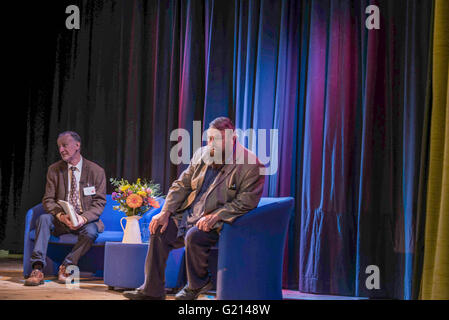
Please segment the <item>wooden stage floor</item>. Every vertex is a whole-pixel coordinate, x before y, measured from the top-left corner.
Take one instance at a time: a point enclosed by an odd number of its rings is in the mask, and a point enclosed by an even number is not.
[[[56,277],[45,277],[45,284],[35,287],[30,287],[24,286],[24,278],[22,272],[22,260],[20,256],[10,256],[0,257],[0,300],[126,300],[120,291],[109,290],[101,278],[80,278],[80,289],[70,289],[66,288],[65,284],[60,284],[56,281]],[[309,294],[298,292],[300,291],[283,290],[283,298],[286,300],[358,300],[364,298],[337,296]],[[211,292],[210,294],[200,296],[198,300],[215,300],[215,294]],[[174,300],[174,296],[175,292],[167,294],[167,300]]]

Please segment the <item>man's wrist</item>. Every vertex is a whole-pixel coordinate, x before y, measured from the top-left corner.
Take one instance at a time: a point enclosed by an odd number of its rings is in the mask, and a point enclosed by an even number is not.
[[[84,222],[85,225],[88,221],[88,220],[85,216],[81,215],[80,215]]]
[[[172,214],[172,212],[166,210],[161,212],[163,213],[161,214],[166,215],[170,217]]]
[[[219,220],[220,222],[221,218],[220,212],[217,212],[212,214],[213,215],[215,219],[217,219],[218,222]]]

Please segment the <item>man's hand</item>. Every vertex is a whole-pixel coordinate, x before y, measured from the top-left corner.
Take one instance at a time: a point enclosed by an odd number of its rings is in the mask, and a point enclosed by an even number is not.
[[[77,227],[74,227],[74,226],[71,220],[68,215],[64,214],[59,214],[58,217],[59,221],[60,221],[66,225],[72,230],[76,230],[80,228],[85,224],[87,223],[87,220],[83,217],[80,215],[76,214],[77,220],[78,218],[78,223],[79,223]]]
[[[220,219],[217,214],[211,214],[204,216],[201,218],[199,220],[196,224],[197,228],[205,232],[207,232],[211,231],[211,229],[215,224],[215,223],[219,221]]]
[[[170,213],[168,212],[160,212],[160,213],[154,216],[153,217],[150,223],[149,228],[151,234],[155,234],[159,226],[162,226],[160,232],[161,233],[163,233],[166,229],[168,225],[169,221]]]
[[[67,226],[69,226],[69,223],[71,223],[70,219],[67,215],[63,213],[59,213],[57,216],[58,220]]]
[[[78,226],[74,227],[74,226],[69,218],[68,220],[69,222],[68,227],[72,230],[76,230],[82,227],[83,225],[87,223],[87,219],[82,216],[75,213],[76,216],[78,220]]]

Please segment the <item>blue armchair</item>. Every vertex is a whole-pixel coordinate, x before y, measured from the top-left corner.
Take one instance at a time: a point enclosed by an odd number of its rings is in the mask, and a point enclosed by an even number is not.
[[[104,257],[104,250],[105,242],[121,242],[123,237],[123,232],[120,223],[120,219],[126,215],[122,212],[114,211],[113,207],[117,203],[111,199],[111,195],[107,195],[107,202],[104,210],[100,218],[103,222],[105,226],[105,231],[100,233],[91,249],[79,261],[80,272],[91,272],[99,277],[103,277]],[[44,269],[44,274],[49,275],[56,275],[58,270],[59,265],[70,251],[72,247],[77,241],[77,236],[72,234],[64,234],[59,237],[51,236],[47,252],[46,266]],[[25,278],[29,276],[31,272],[30,257],[34,247],[36,221],[39,216],[46,213],[41,203],[31,208],[27,213],[25,223],[24,245],[23,266],[23,273]],[[155,214],[159,213],[164,203],[164,198],[157,198],[161,208],[154,208],[145,213],[139,221],[141,223],[149,222]]]
[[[293,211],[294,199],[290,197],[283,198],[261,198],[258,207],[238,218],[231,224],[224,224],[217,246],[212,248],[209,258],[209,270],[216,289],[217,299],[228,300],[282,300],[282,276],[284,251],[288,224]],[[184,285],[187,281],[185,274],[180,282]]]
[[[273,300],[282,299],[282,275],[284,251],[286,236],[289,220],[293,211],[294,199],[290,197],[283,198],[261,198],[258,207],[235,220],[233,224],[225,224],[221,232],[218,247],[217,299],[234,300]]]

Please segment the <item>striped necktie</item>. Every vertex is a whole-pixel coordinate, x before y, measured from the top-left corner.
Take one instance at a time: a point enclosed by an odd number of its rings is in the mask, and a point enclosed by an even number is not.
[[[71,181],[69,197],[69,202],[73,207],[76,213],[79,214],[80,214],[81,210],[79,204],[79,196],[77,191],[75,175],[74,172],[75,174],[76,167],[73,166],[70,168],[72,172],[71,175]]]

